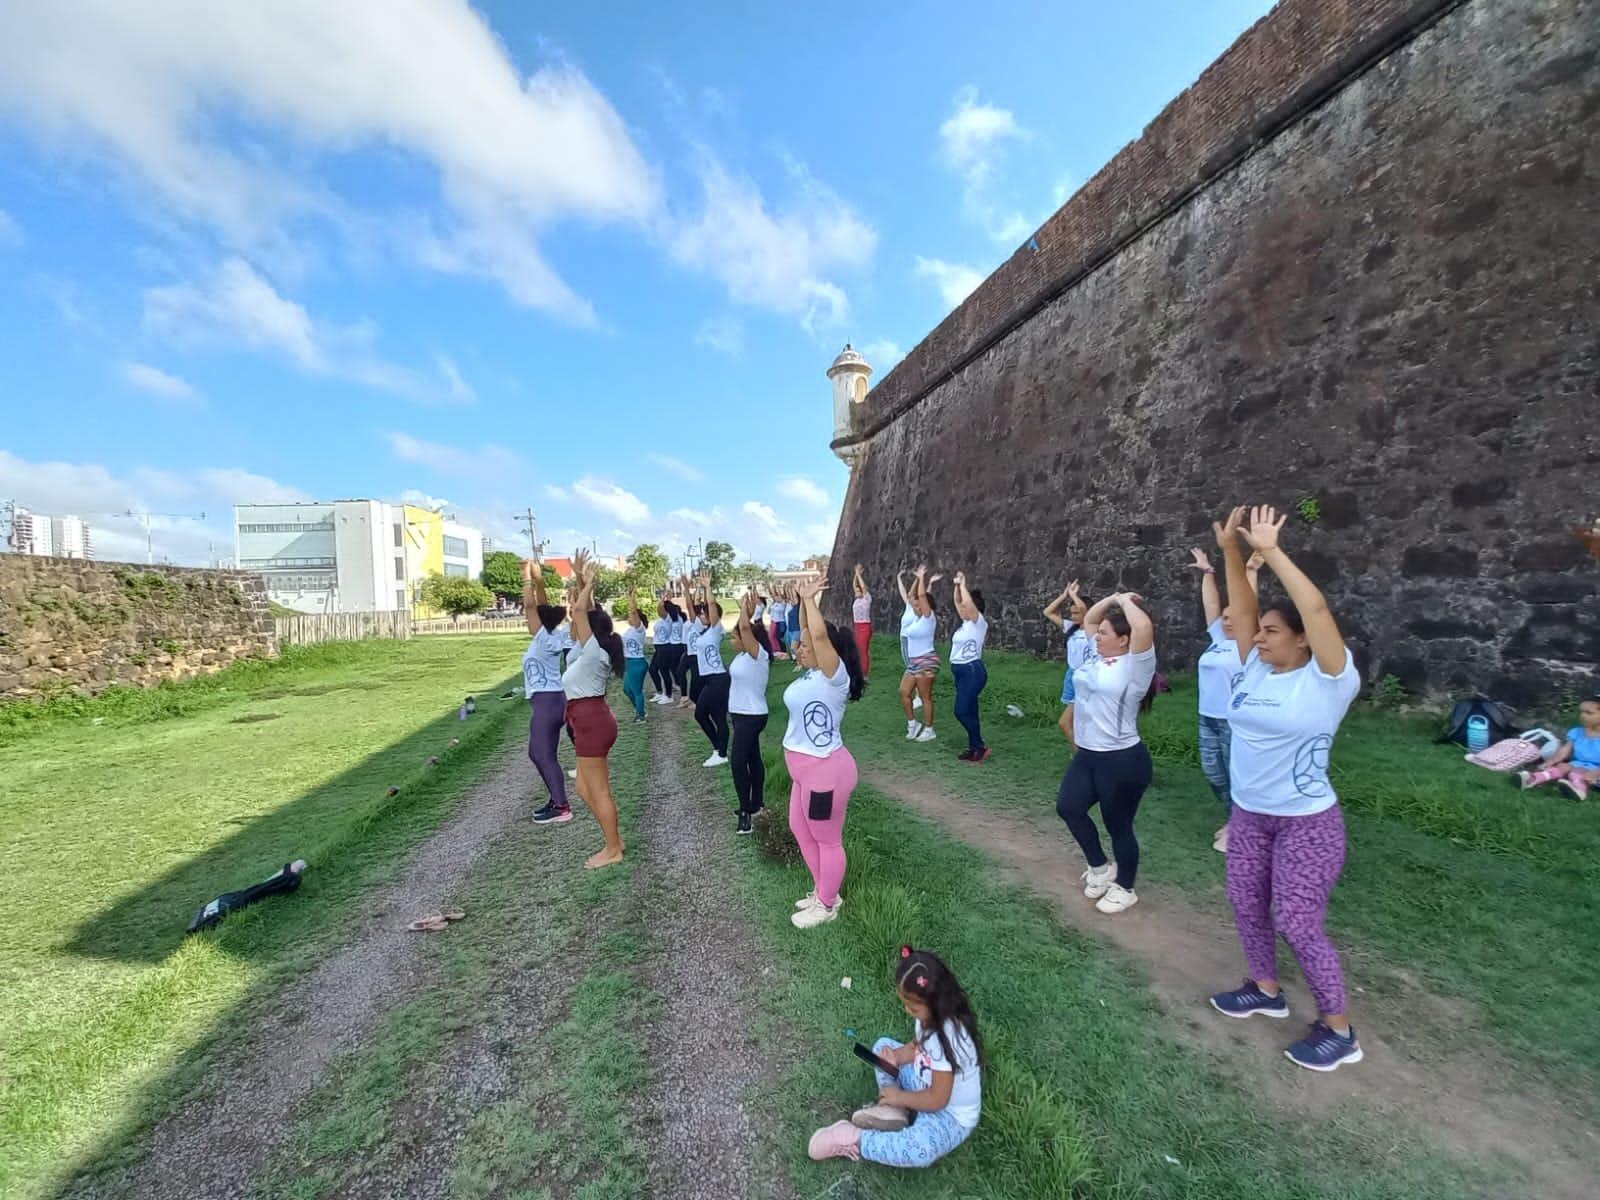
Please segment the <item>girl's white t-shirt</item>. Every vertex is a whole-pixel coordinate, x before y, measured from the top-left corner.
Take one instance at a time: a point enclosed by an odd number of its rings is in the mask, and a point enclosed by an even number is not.
[[[704,627],[696,638],[695,649],[698,673],[702,676],[725,674],[726,670],[721,653],[723,630],[720,625]]]
[[[1230,733],[1230,791],[1234,803],[1247,811],[1278,816],[1308,816],[1332,807],[1338,800],[1327,773],[1333,737],[1360,688],[1359,674],[1347,647],[1344,669],[1337,676],[1324,673],[1314,657],[1304,666],[1293,671],[1273,672],[1254,648],[1232,693],[1229,709]]]
[[[562,673],[560,657],[568,642],[565,632],[559,629],[555,631],[541,628],[531,641],[523,659],[524,693],[529,696],[542,692],[562,692]]]
[[[706,628],[697,617],[693,621],[686,624],[684,638],[688,654],[698,656],[698,646],[701,632]]]
[[[1199,697],[1198,708],[1202,717],[1226,719],[1229,715],[1229,702],[1234,685],[1244,672],[1237,641],[1228,639],[1223,632],[1223,623],[1220,617],[1207,627],[1212,644],[1199,657],[1197,664]]]
[[[957,665],[975,662],[981,660],[988,630],[988,622],[981,612],[975,620],[964,620],[952,638],[951,664]]]
[[[671,623],[670,619],[663,617],[655,621],[652,630],[653,641],[656,646],[670,644],[671,632]]]
[[[832,677],[824,676],[820,669],[809,670],[785,689],[784,702],[788,710],[788,723],[783,743],[784,749],[818,758],[825,758],[842,748],[842,721],[849,698],[850,680],[846,665],[841,661]]]
[[[1069,671],[1076,671],[1087,659],[1093,651],[1092,642],[1081,626],[1073,626],[1066,638],[1066,659]]]
[[[591,636],[588,642],[583,644],[573,642],[570,648],[567,670],[561,678],[565,693],[569,701],[604,696],[612,670],[610,656],[597,637]]]
[[[766,692],[770,676],[770,656],[763,646],[755,658],[742,651],[737,652],[728,667],[730,677],[729,714],[764,715],[769,711]]]
[[[936,620],[933,614],[920,615],[908,604],[902,617],[901,630],[905,654],[908,660],[933,653],[936,630]]]
[[[669,644],[678,645],[685,645],[686,629],[686,622],[682,619],[669,620]]]
[[[623,649],[625,658],[644,658],[646,639],[644,626],[635,627],[629,625],[624,627],[622,634]]]
[[[976,1048],[965,1028],[959,1022],[952,1020],[943,1025],[944,1040],[932,1036],[918,1020],[915,1025],[915,1039],[919,1048],[915,1063],[919,1078],[925,1086],[932,1083],[931,1072],[950,1072],[955,1076],[949,1101],[945,1111],[964,1128],[970,1130],[978,1125],[981,1113],[981,1068],[977,1061]],[[954,1063],[945,1057],[943,1042],[947,1040],[955,1057]]]
[[[871,619],[871,607],[872,599],[870,593],[865,593],[854,598],[852,602],[852,618],[854,623],[869,623]]]
[[[1127,749],[1139,743],[1138,717],[1139,707],[1150,687],[1156,669],[1156,651],[1152,647],[1142,652],[1133,652],[1105,660],[1093,652],[1073,674],[1076,699],[1074,705],[1074,743],[1079,749],[1104,752]]]

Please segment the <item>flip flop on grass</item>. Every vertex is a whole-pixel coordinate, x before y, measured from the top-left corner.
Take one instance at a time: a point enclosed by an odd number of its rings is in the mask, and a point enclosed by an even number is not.
[[[443,911],[440,915],[448,922],[456,922],[464,919],[466,915],[463,910],[455,909],[449,909]]]
[[[449,923],[444,915],[435,914],[411,922],[407,927],[410,932],[435,932],[442,931],[447,928]]]

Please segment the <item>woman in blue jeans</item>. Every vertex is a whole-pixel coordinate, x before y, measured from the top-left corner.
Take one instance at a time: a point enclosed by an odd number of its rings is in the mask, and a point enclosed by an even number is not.
[[[963,761],[980,763],[988,759],[991,753],[981,734],[979,698],[987,683],[987,672],[982,657],[988,628],[982,591],[968,588],[964,572],[956,572],[954,583],[955,606],[962,621],[952,638],[951,660],[956,689],[955,716],[968,734],[969,746],[957,756]]]
[[[1198,735],[1200,762],[1204,775],[1227,815],[1232,807],[1230,791],[1230,730],[1228,716],[1232,687],[1242,672],[1241,655],[1233,627],[1231,608],[1223,608],[1216,578],[1216,570],[1203,550],[1191,548],[1194,560],[1189,567],[1200,573],[1202,600],[1210,646],[1198,657],[1199,723]],[[1254,595],[1261,563],[1258,555],[1253,555],[1247,565],[1247,578]],[[1226,854],[1228,847],[1228,826],[1226,822],[1214,835],[1213,849]]]

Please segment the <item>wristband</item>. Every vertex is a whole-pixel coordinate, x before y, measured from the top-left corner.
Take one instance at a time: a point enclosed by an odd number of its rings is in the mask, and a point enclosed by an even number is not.
[[[1202,573],[1208,575],[1215,575],[1217,570],[1213,567],[1202,568]]]

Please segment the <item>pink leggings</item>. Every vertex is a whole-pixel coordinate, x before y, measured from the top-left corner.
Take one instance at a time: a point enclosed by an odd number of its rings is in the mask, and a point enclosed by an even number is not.
[[[842,844],[842,834],[849,798],[858,781],[857,765],[847,748],[841,747],[824,759],[785,750],[785,759],[793,781],[788,822],[815,883],[818,899],[830,908],[836,903],[846,868],[846,857]]]

